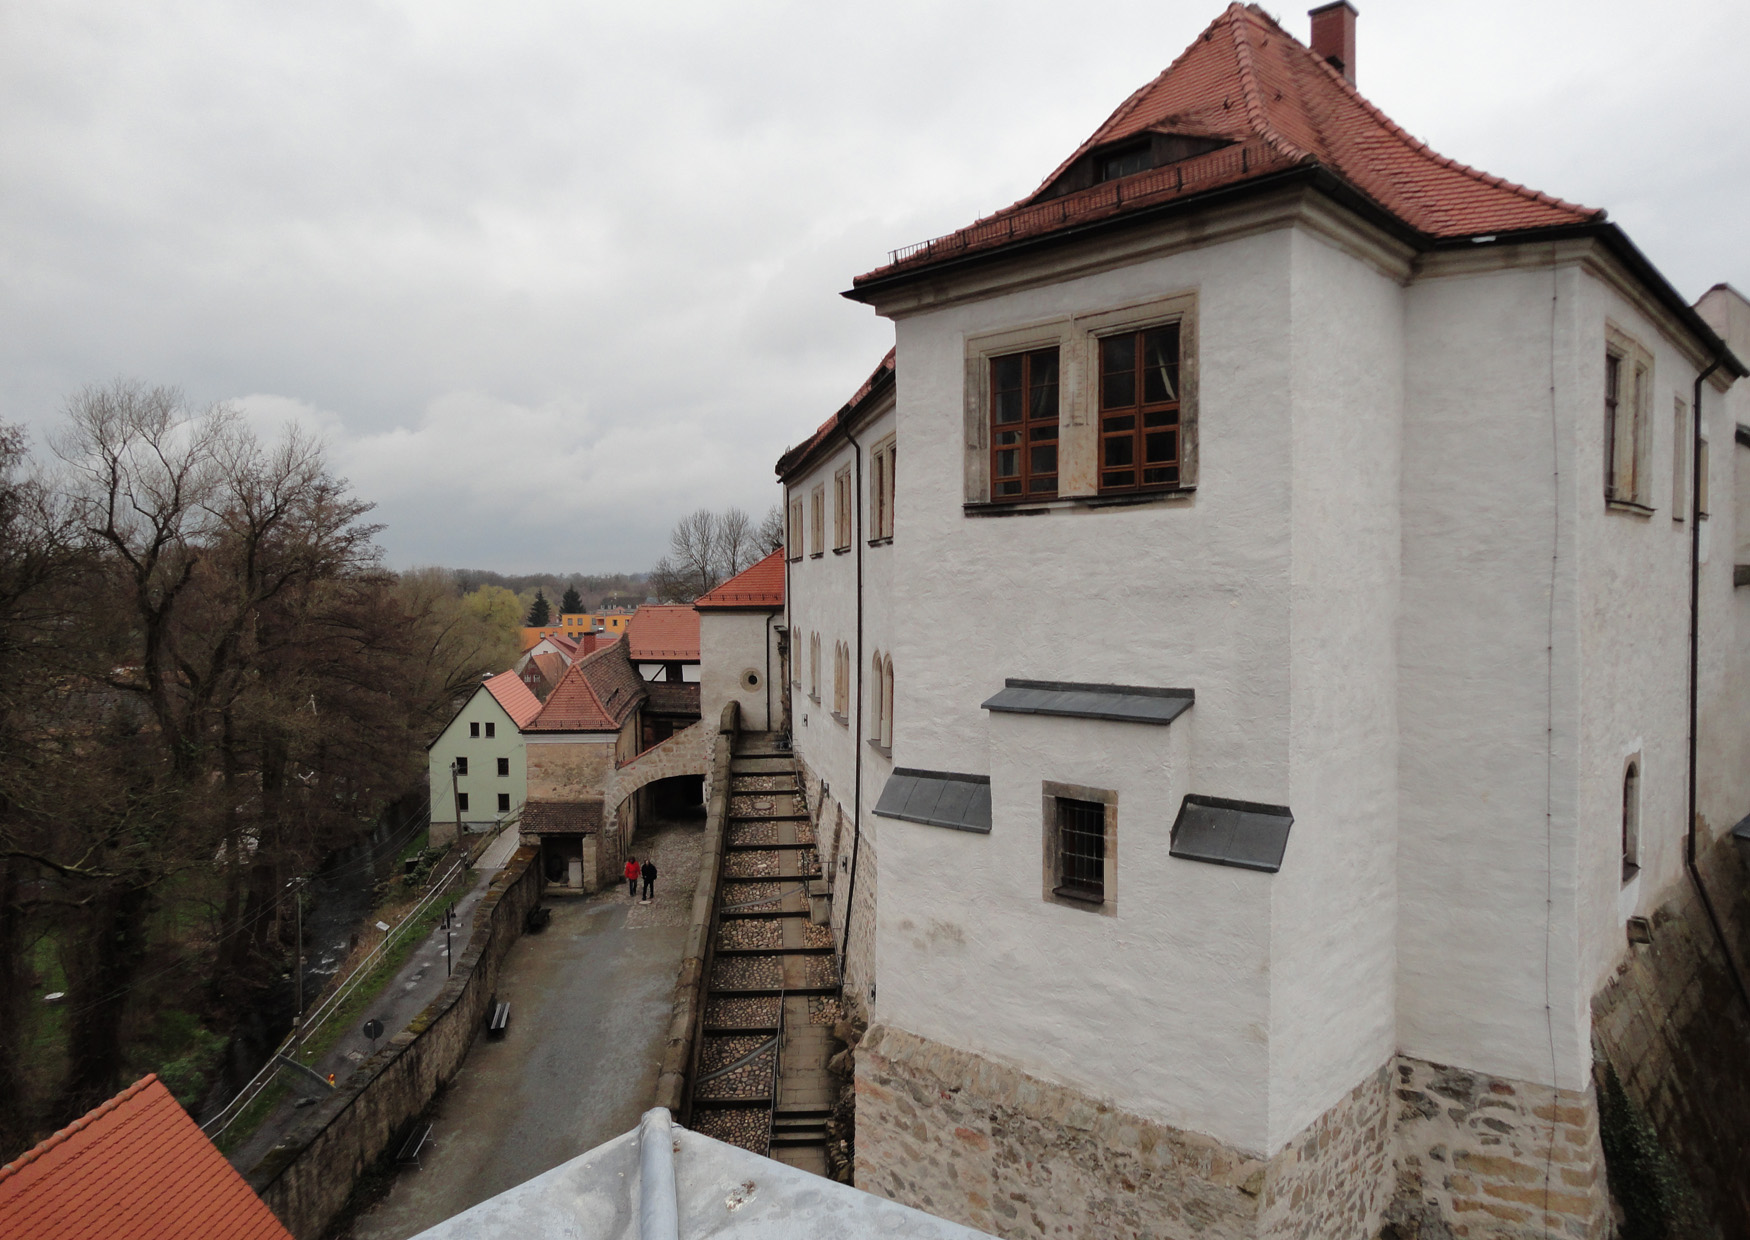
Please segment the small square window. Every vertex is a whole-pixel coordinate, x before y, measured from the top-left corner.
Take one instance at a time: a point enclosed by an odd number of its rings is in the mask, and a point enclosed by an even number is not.
[[[485,737],[490,738],[495,737],[495,722],[488,722],[484,724],[485,730]]]
[[[468,773],[468,758],[465,756],[459,756],[455,759],[454,766],[454,771],[457,776],[466,776]]]
[[[1048,902],[1116,916],[1116,823],[1117,793],[1110,790],[1046,782],[1043,786],[1044,899]]]
[[[510,758],[500,757],[496,760],[497,766],[497,775],[500,777],[508,777],[510,773]]]
[[[457,795],[458,812],[465,813],[469,811],[469,796],[465,793],[461,793]]]
[[[510,804],[511,800],[510,795],[506,793],[501,793],[497,795],[497,812],[502,813],[508,813],[511,806]]]
[[[480,729],[480,724],[477,722],[471,722],[469,725],[469,734],[471,738],[479,738],[481,734]]]

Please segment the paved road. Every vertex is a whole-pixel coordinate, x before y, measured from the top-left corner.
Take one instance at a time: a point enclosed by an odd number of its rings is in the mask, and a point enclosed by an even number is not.
[[[552,922],[544,932],[519,939],[506,960],[497,993],[512,1004],[511,1026],[504,1040],[477,1039],[462,1069],[428,1116],[435,1128],[421,1167],[402,1170],[385,1199],[353,1222],[352,1240],[402,1240],[634,1127],[654,1095],[699,865],[702,819],[661,825],[634,841],[635,854],[654,853],[660,872],[656,899],[650,906],[631,902],[620,884],[589,899],[551,894]]]
[[[365,1015],[382,1020],[386,1038],[406,1027],[435,997],[447,979],[446,949],[460,959],[470,937],[474,911],[493,879],[517,847],[517,832],[505,830],[480,857],[474,884],[457,903],[448,939],[441,923],[409,957],[397,974],[387,982]],[[231,1163],[247,1174],[305,1114],[290,1097],[230,1156]],[[374,1044],[362,1035],[363,1018],[312,1068],[322,1077],[332,1074],[342,1084],[370,1054]],[[282,1069],[289,1080],[291,1071]],[[297,1091],[309,1095],[309,1089]]]

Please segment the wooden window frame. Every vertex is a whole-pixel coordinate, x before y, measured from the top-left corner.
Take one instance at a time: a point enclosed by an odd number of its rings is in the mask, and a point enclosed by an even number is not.
[[[811,635],[810,644],[810,665],[809,694],[810,700],[817,704],[821,702],[820,689],[820,670],[822,645],[820,635],[816,632]]]
[[[870,536],[868,541],[871,546],[892,542],[894,527],[895,470],[896,460],[896,437],[890,434],[871,448],[871,480],[869,490],[870,516],[869,520]]]
[[[1047,781],[1042,781],[1042,898],[1048,903],[1109,916],[1117,916],[1118,843],[1117,838],[1118,793],[1114,790]],[[1099,898],[1090,898],[1089,893],[1076,891],[1065,883],[1062,862],[1062,819],[1064,802],[1099,805],[1103,812],[1102,870]]]
[[[816,558],[824,555],[825,543],[825,483],[816,484],[810,494],[810,537],[809,550],[810,558]]]
[[[1057,499],[1061,446],[1062,349],[1055,344],[1044,347],[993,356],[989,360],[989,465],[990,491],[993,502],[1021,502]],[[1018,396],[1017,417],[1009,422],[998,421],[1005,395],[1012,392]],[[1002,457],[1014,452],[1016,470],[1012,475],[1001,472]],[[1049,413],[1038,413],[1038,394],[1049,392]],[[999,373],[1013,372],[1015,384],[999,386]],[[1038,452],[1050,452],[1050,469],[1039,467]],[[1040,371],[1048,367],[1049,382],[1040,379]],[[1001,489],[1012,484],[1016,489],[1010,493]]]
[[[834,473],[834,552],[845,552],[851,548],[853,538],[852,529],[853,519],[852,506],[853,500],[851,466],[847,464]]]
[[[805,556],[805,541],[804,500],[800,496],[790,502],[790,518],[787,541],[787,552],[790,562],[798,561]]]
[[[1674,522],[1687,521],[1689,502],[1688,477],[1693,446],[1690,435],[1688,402],[1682,396],[1676,396],[1673,405],[1673,470],[1671,515]]]
[[[1654,377],[1652,356],[1632,338],[1613,326],[1607,326],[1603,378],[1603,439],[1604,497],[1609,507],[1642,515],[1652,514],[1650,454],[1651,395]]]
[[[1179,487],[1181,451],[1181,405],[1179,375],[1182,369],[1183,349],[1179,322],[1171,321],[1097,336],[1096,414],[1099,426],[1097,457],[1098,491],[1101,496],[1171,490]],[[1149,400],[1146,392],[1150,371],[1147,362],[1147,341],[1170,332],[1172,344],[1171,377],[1161,382],[1171,395]],[[1171,437],[1172,452],[1151,462],[1147,455],[1151,439]],[[1108,365],[1122,340],[1130,342],[1128,369],[1115,369]],[[1125,375],[1131,386],[1131,399],[1125,404],[1109,387],[1109,381]],[[1129,462],[1110,462],[1111,450],[1122,446],[1129,448]],[[1152,470],[1164,476],[1151,479],[1144,476]],[[1128,472],[1129,481],[1116,480]]]

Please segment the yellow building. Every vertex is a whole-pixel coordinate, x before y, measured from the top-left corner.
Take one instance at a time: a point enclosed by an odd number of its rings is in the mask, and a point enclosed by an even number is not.
[[[611,634],[623,634],[632,614],[631,610],[609,610],[598,613],[570,613],[560,616],[560,631],[566,636],[575,640],[582,635],[598,627]]]

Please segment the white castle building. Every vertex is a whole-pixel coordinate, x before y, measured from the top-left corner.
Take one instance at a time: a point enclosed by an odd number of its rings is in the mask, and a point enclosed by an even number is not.
[[[1435,155],[1356,92],[1355,11],[1342,1],[1315,11],[1310,49],[1255,7],[1232,5],[1024,200],[856,279],[851,295],[894,323],[896,347],[852,401],[779,463],[790,530],[785,592],[791,732],[821,817],[848,989],[873,1026],[857,1054],[857,1185],[997,1235],[1366,1236],[1445,1221],[1475,1236],[1606,1235],[1611,1221],[1594,1083],[1595,1000],[1630,958],[1654,911],[1704,882],[1745,885],[1723,838],[1750,809],[1750,569],[1750,398],[1750,306],[1723,286],[1691,307],[1605,214],[1514,185]]]

